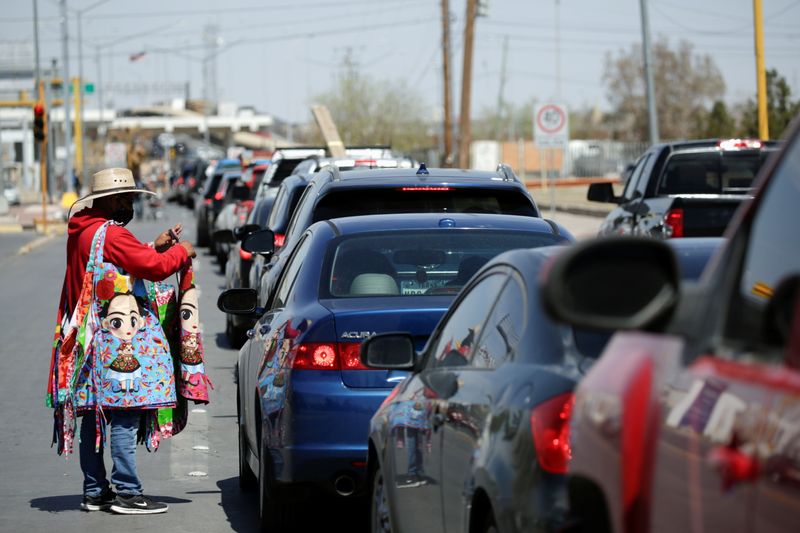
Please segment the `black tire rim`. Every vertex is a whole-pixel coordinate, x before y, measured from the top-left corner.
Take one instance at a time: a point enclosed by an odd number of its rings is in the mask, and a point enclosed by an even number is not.
[[[372,509],[372,532],[375,533],[381,532],[390,533],[392,532],[389,513],[389,506],[382,473],[379,467],[374,475],[373,486]]]

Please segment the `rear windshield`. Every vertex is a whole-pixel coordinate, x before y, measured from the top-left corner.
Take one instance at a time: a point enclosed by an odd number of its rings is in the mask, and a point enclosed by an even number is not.
[[[386,188],[361,190],[344,189],[333,191],[323,197],[316,207],[313,222],[334,218],[372,214],[412,213],[435,212],[456,212],[506,214],[529,216],[537,216],[534,207],[529,197],[523,192],[516,190],[503,190],[484,188],[416,187]]]
[[[498,254],[511,249],[547,246],[563,242],[556,236],[544,233],[507,230],[423,230],[381,233],[340,238],[332,243],[321,283],[321,298],[454,294],[489,260]]]
[[[675,154],[667,161],[659,185],[658,194],[745,194],[751,192],[753,181],[763,163],[769,155],[770,151],[716,151],[712,152],[684,153]]]

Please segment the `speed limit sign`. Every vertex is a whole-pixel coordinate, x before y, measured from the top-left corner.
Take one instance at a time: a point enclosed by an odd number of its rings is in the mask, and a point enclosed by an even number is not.
[[[567,143],[569,139],[568,114],[566,106],[561,104],[553,103],[535,105],[534,112],[534,139],[537,145],[541,147],[560,147]]]

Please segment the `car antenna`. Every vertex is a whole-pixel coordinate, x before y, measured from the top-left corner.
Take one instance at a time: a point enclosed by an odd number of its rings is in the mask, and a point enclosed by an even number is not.
[[[418,175],[429,175],[429,172],[424,162],[421,162],[418,171],[415,173]]]

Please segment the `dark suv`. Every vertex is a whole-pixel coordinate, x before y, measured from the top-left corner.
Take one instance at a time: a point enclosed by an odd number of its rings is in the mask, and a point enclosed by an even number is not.
[[[313,177],[306,188],[289,223],[282,248],[274,255],[258,283],[259,303],[268,306],[272,290],[299,236],[314,222],[335,218],[373,214],[440,212],[454,212],[505,214],[540,217],[540,212],[524,185],[507,165],[499,165],[497,172],[449,169],[428,169],[422,164],[418,169],[355,170],[341,173],[336,166],[327,166]]]

